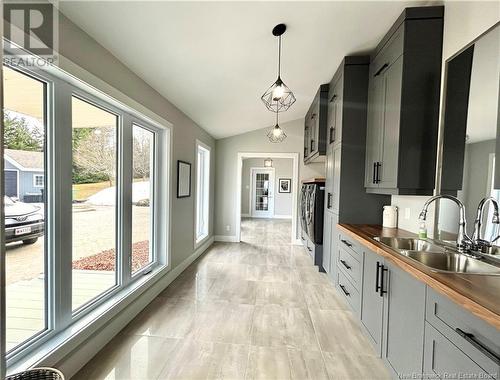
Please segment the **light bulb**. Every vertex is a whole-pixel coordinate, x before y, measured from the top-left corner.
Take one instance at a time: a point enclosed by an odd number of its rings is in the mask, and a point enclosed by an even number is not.
[[[283,84],[279,84],[273,89],[272,93],[272,97],[273,101],[277,101],[279,100],[283,97],[285,90]]]
[[[273,128],[273,133],[274,137],[279,137],[282,133],[282,131],[280,127],[279,126],[275,126],[274,130]]]

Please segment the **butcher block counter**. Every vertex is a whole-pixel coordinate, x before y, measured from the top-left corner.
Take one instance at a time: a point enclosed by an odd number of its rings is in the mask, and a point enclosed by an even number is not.
[[[488,323],[500,330],[500,275],[466,274],[434,272],[429,268],[402,255],[372,238],[377,236],[392,237],[416,237],[416,234],[401,229],[385,228],[375,225],[363,225],[339,224],[338,228],[342,232],[349,235],[361,244],[380,255],[438,292],[447,296],[457,304]]]

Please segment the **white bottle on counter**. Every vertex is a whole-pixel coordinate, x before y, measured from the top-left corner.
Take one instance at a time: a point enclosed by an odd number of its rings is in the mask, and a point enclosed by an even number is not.
[[[387,205],[383,207],[383,227],[392,228],[396,228],[397,226],[397,221],[398,211],[397,206],[396,206]]]

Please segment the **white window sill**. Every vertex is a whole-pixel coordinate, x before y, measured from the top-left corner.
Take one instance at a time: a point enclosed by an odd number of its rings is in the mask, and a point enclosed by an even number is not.
[[[206,242],[209,237],[209,234],[204,234],[195,240],[194,248],[196,249],[198,248]]]
[[[9,374],[19,372],[31,367],[42,365],[48,362],[56,363],[70,353],[120,313],[124,309],[139,297],[159,280],[169,272],[169,268],[165,266],[161,266],[156,268],[148,275],[132,283],[127,287],[113,295],[105,302],[78,320],[66,329],[62,331],[45,342],[38,348],[22,353],[8,361],[7,371]]]

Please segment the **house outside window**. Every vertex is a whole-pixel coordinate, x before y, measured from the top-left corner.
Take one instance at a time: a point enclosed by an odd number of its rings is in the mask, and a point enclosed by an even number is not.
[[[35,174],[33,177],[33,186],[39,188],[43,188],[44,186],[44,177],[43,175],[39,175]]]

